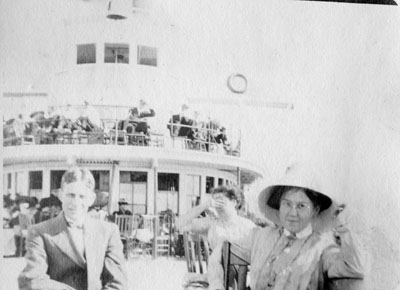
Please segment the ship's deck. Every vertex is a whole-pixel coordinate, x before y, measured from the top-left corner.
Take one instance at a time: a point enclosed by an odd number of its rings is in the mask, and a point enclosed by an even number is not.
[[[187,271],[185,259],[165,258],[160,258],[156,259],[148,258],[135,258],[129,260],[127,263],[128,282],[130,287],[129,289],[142,290],[172,290],[183,289],[182,284],[184,276]],[[21,258],[6,258],[2,261],[7,265],[7,271],[2,268],[2,289],[14,290],[18,290],[17,278],[25,264],[25,259]]]

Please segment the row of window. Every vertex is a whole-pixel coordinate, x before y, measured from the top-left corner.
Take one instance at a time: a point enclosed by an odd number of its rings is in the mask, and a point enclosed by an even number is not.
[[[129,64],[129,44],[122,44],[106,43],[104,53],[104,63],[122,63]],[[152,66],[157,67],[157,48],[148,46],[138,45],[137,48],[137,64],[142,65]],[[78,44],[77,47],[77,64],[81,64],[96,63],[96,44]]]
[[[171,210],[177,214],[179,209],[180,189],[185,196],[186,209],[196,206],[199,202],[201,191],[201,175],[186,175],[184,184],[185,188],[179,189],[179,174],[175,173],[158,173],[158,178],[157,207],[158,212],[162,212],[166,210]],[[148,173],[139,171],[120,171],[119,199],[125,199],[131,212],[138,214],[147,214],[147,191]],[[43,171],[30,171],[28,175],[28,195],[40,197],[43,187]],[[109,192],[110,186],[110,171],[106,170],[91,170],[95,180],[95,190]],[[12,175],[14,174],[15,181],[13,192],[21,194],[23,190],[22,186],[25,172],[7,173],[6,186],[8,193],[12,188]],[[50,189],[52,193],[61,186],[61,180],[65,170],[50,170]],[[210,193],[212,188],[216,186],[232,184],[232,181],[222,178],[218,178],[216,185],[214,177],[206,176],[206,193]]]
[[[165,173],[158,173],[158,190],[171,191],[179,192],[179,174]],[[109,171],[104,171],[94,170],[92,171],[95,181],[95,190],[109,191]],[[120,174],[120,183],[143,182],[147,182],[147,172],[140,172],[122,171]],[[43,189],[43,171],[29,171],[29,189],[34,190],[39,190]],[[61,170],[52,170],[50,174],[51,191],[59,188],[61,184],[61,178],[65,171]],[[212,188],[214,187],[214,177],[206,176],[206,193],[210,193]],[[218,186],[232,184],[232,182],[228,180],[224,180],[223,178],[218,178]],[[12,177],[12,173],[7,173],[7,188],[11,190]],[[15,177],[18,178],[18,173]],[[19,183],[16,179],[17,185]],[[194,181],[193,183],[198,183]]]

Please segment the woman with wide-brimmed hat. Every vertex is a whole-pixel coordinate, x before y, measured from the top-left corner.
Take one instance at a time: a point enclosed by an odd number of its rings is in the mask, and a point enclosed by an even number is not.
[[[288,290],[292,289],[307,290],[325,289],[326,278],[363,278],[363,264],[361,260],[361,249],[358,245],[354,236],[346,225],[342,223],[337,215],[340,210],[330,193],[325,191],[316,177],[307,172],[301,172],[295,168],[291,168],[280,183],[265,188],[259,195],[259,204],[260,210],[277,225],[254,229],[249,237],[239,240],[238,244],[247,249],[251,259],[250,283],[253,290],[269,289],[280,290]],[[338,236],[341,242],[335,241],[333,232]]]

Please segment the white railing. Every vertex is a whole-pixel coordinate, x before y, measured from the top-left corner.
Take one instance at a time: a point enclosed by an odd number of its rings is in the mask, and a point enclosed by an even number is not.
[[[99,106],[94,106],[101,116],[101,126],[95,125],[90,122],[90,118],[86,117],[83,113],[85,106],[74,106],[73,109],[77,111],[74,115],[81,116],[74,121],[65,117],[57,117],[57,109],[60,113],[61,109],[73,106],[54,107],[52,108],[55,113],[54,117],[43,118],[38,121],[34,121],[24,122],[19,119],[7,122],[3,126],[3,145],[7,146],[53,144],[93,144],[114,145],[156,147],[162,148],[170,146],[175,149],[186,150],[194,150],[205,152],[240,156],[240,139],[235,146],[217,140],[217,135],[221,133],[215,124],[211,122],[203,122],[193,126],[176,123],[165,123],[165,126],[169,128],[170,134],[165,134],[154,132],[146,129],[146,133],[136,131],[140,122],[146,126],[146,119],[132,120],[122,117],[131,108],[126,106]]]

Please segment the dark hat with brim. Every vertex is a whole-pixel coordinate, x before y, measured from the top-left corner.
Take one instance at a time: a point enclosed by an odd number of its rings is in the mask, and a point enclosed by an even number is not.
[[[312,195],[314,200],[319,208],[321,212],[327,209],[331,206],[332,202],[331,198],[330,198],[324,194],[321,193],[316,191],[309,188],[298,186],[279,185],[269,186],[270,194],[270,196],[267,202],[268,205],[272,208],[279,210],[281,197],[288,189],[293,188],[299,189],[309,193]]]
[[[30,114],[30,118],[34,118],[38,116],[44,116],[45,112],[43,111],[36,111]]]
[[[128,205],[128,202],[124,199],[120,199],[118,203],[120,205]]]

